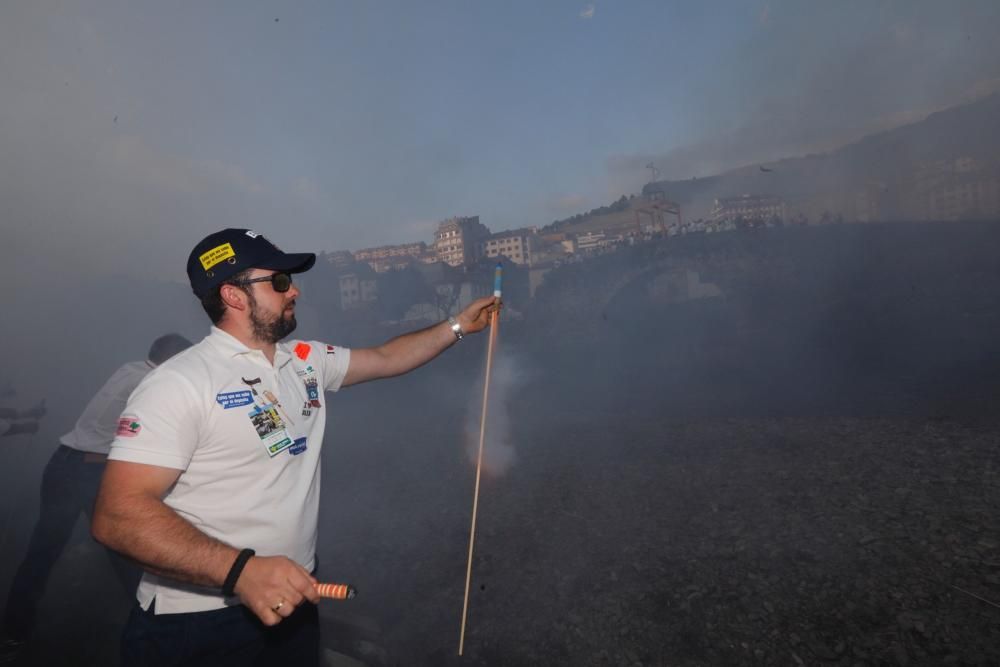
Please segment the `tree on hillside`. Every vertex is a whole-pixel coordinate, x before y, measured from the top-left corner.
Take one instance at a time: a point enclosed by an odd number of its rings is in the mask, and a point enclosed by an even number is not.
[[[631,200],[635,195],[628,196],[623,194],[620,198],[611,204],[593,209],[585,213],[579,213],[564,219],[554,221],[545,229],[552,230],[556,230],[576,222],[582,221],[589,217],[600,215],[606,215],[612,213],[616,213],[628,210]]]
[[[401,320],[413,305],[421,303],[436,303],[437,298],[433,289],[422,274],[411,267],[388,271],[379,275],[379,293],[378,308],[380,317],[385,320]]]

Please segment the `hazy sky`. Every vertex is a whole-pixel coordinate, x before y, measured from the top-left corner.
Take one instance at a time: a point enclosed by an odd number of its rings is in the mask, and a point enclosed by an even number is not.
[[[667,176],[682,178],[836,144],[998,88],[1000,5],[997,1],[805,1],[529,0],[257,2],[55,2],[24,0],[4,3],[0,13],[0,218],[12,254],[3,271],[46,263],[75,271],[136,274],[182,279],[185,256],[200,236],[223,226],[252,226],[288,249],[334,250],[430,239],[437,221],[453,215],[477,215],[494,230],[551,222],[636,191],[649,176],[644,164],[654,159]]]

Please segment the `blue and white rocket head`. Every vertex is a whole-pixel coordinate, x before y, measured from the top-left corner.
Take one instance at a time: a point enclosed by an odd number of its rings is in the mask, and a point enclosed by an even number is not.
[[[495,268],[494,281],[494,297],[500,298],[502,295],[502,263],[498,262]]]

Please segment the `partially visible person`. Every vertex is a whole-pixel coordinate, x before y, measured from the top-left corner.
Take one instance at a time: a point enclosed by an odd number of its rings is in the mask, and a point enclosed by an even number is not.
[[[52,455],[43,472],[40,494],[40,514],[32,532],[27,552],[17,570],[10,589],[3,615],[2,641],[0,645],[0,664],[17,652],[35,631],[37,607],[43,596],[50,573],[69,540],[80,514],[90,517],[109,449],[119,426],[120,416],[130,395],[142,379],[155,367],[192,344],[182,336],[172,333],[158,338],[152,343],[145,361],[128,362],[115,371],[87,404],[73,430],[60,438],[60,445]],[[116,574],[127,595],[131,597],[141,575],[141,569],[109,549],[108,554]],[[44,404],[24,413],[32,417],[45,415]]]

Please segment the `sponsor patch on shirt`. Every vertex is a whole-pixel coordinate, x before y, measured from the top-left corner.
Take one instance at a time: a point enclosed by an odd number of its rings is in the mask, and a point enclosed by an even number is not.
[[[136,417],[127,415],[126,415],[119,418],[118,425],[116,431],[116,436],[121,437],[136,437],[139,433],[141,429],[141,425]]]
[[[326,345],[326,353],[331,355],[335,354],[335,347],[331,345]]]
[[[295,345],[294,352],[300,359],[305,360],[309,355],[311,351],[311,346],[305,343],[301,342]]]
[[[228,409],[247,405],[253,402],[253,397],[251,391],[244,390],[239,391],[223,392],[217,393],[216,400],[224,409]]]
[[[315,373],[315,369],[311,365],[307,365],[304,369],[296,369],[296,374],[301,377],[304,377]]]
[[[307,450],[306,437],[300,437],[295,440],[289,449],[290,455],[298,455]]]

